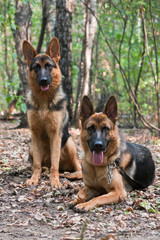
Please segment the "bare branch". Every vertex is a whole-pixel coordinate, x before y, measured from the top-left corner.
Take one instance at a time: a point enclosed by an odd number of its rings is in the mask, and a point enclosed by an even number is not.
[[[134,24],[133,22],[131,29],[131,31],[129,39],[129,43],[128,56],[128,78],[130,82],[130,54],[132,45],[131,41],[133,36]]]
[[[143,23],[143,28],[145,40],[146,47],[147,53],[149,60],[149,61],[151,68],[153,77],[155,82],[156,82],[156,79],[154,71],[152,62],[149,52],[148,40],[146,28],[144,17],[144,13],[142,5],[140,8],[141,12],[142,19]]]
[[[121,49],[124,38],[127,25],[128,18],[125,12],[122,1],[120,1],[125,15],[124,17],[122,13],[113,2],[111,2],[112,6],[120,13],[121,17],[124,22],[123,30],[122,37],[120,41],[119,50],[119,61],[121,61]]]
[[[143,43],[143,48],[141,60],[140,67],[137,80],[135,88],[135,94],[138,90],[138,87],[140,80],[141,75],[144,61],[145,51],[145,30],[144,19],[144,15],[143,11],[141,11],[142,21],[143,36],[143,40],[144,38]]]
[[[37,53],[40,53],[43,42],[45,31],[47,23],[47,22],[49,15],[47,11],[47,2],[46,0],[42,0],[42,22],[40,35],[39,37],[39,41],[37,47]]]

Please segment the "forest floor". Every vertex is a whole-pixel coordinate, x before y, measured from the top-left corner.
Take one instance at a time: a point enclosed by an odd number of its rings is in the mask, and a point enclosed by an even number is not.
[[[27,240],[35,239],[70,240],[76,239],[91,240],[98,239],[103,240],[108,239],[112,240],[116,239],[145,240],[160,240],[160,138],[154,137],[146,130],[123,130],[126,139],[129,141],[143,144],[151,149],[156,166],[156,178],[152,186],[143,191],[136,191],[129,193],[124,202],[119,204],[107,205],[95,209],[87,213],[77,213],[68,207],[68,203],[75,198],[78,191],[83,185],[82,180],[74,181],[70,181],[64,178],[60,179],[63,185],[63,189],[57,190],[50,187],[48,169],[43,172],[38,186],[29,187],[25,184],[26,180],[31,176],[32,172],[31,168],[27,160],[28,156],[28,148],[27,144],[30,139],[30,133],[28,129],[10,129],[17,126],[19,122],[4,121],[0,121],[0,213],[0,240],[12,240],[16,239]],[[82,155],[82,149],[80,143],[78,129],[71,129],[70,131],[76,143],[80,159]]]

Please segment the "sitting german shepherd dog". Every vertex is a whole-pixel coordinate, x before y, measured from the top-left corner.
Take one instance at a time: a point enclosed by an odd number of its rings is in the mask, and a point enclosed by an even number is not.
[[[42,165],[50,167],[50,178],[51,186],[58,188],[60,188],[61,184],[59,180],[59,169],[65,171],[76,171],[73,175],[74,178],[81,175],[81,166],[77,158],[76,148],[72,139],[68,131],[68,113],[66,109],[67,105],[67,99],[62,87],[61,78],[61,72],[58,64],[60,57],[60,46],[57,38],[53,38],[50,43],[48,48],[45,54],[37,54],[33,47],[26,41],[23,42],[23,52],[25,60],[28,65],[28,80],[30,88],[30,91],[27,98],[27,115],[32,137],[32,145],[30,150],[30,154],[33,158],[33,174],[31,178],[27,180],[27,184],[31,185],[34,184],[38,184],[41,172]]]
[[[118,119],[117,110],[117,103],[115,97],[111,96],[106,105],[103,113],[95,113],[90,99],[86,96],[84,96],[82,102],[80,112],[80,118],[82,123],[81,140],[85,155],[82,161],[82,170],[85,187],[79,191],[77,199],[72,202],[72,206],[75,206],[75,210],[80,211],[89,210],[96,206],[107,204],[116,203],[125,199],[126,194],[126,190],[130,191],[136,189],[143,189],[149,186],[153,182],[155,175],[155,166],[149,149],[141,145],[125,142],[120,133],[116,125],[116,120]]]

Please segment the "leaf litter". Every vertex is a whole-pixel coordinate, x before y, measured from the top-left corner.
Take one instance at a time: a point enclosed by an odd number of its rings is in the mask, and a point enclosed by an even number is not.
[[[0,213],[0,239],[10,240],[11,239],[20,239],[24,240],[31,239],[58,239],[62,240],[83,239],[89,240],[92,239],[131,239],[147,240],[152,239],[156,240],[160,239],[160,139],[151,135],[147,130],[123,130],[126,140],[146,145],[151,151],[156,164],[156,178],[153,185],[142,191],[136,191],[129,193],[125,201],[119,204],[107,205],[94,209],[87,213],[76,213],[67,206],[76,196],[78,191],[83,185],[82,180],[70,181],[64,178],[59,179],[63,185],[62,189],[58,190],[51,187],[49,183],[49,173],[48,169],[44,169],[38,186],[34,186],[30,187],[25,184],[26,180],[31,176],[32,170],[28,161],[28,143],[30,140],[30,133],[28,129],[12,129],[18,125],[17,121],[14,123],[1,121],[0,124]],[[77,147],[79,158],[83,157],[83,151],[81,146],[79,137],[80,133],[79,129],[71,128],[70,132],[73,137]]]

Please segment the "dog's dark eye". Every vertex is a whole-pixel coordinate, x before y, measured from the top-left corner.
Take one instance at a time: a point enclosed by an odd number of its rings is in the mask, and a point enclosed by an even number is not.
[[[49,70],[50,71],[53,69],[51,68],[56,68],[57,67],[54,61],[53,64],[47,63],[45,64],[45,68]]]
[[[87,128],[87,131],[90,133],[94,133],[96,130],[95,124],[94,126],[93,124]]]
[[[45,68],[50,71],[50,69],[51,71],[53,67],[50,63],[46,63],[48,64],[45,64]]]
[[[39,64],[35,64],[33,67],[33,68],[35,71],[39,71],[41,67]]]
[[[103,132],[107,133],[109,130],[110,129],[106,126],[103,126],[101,130]]]

